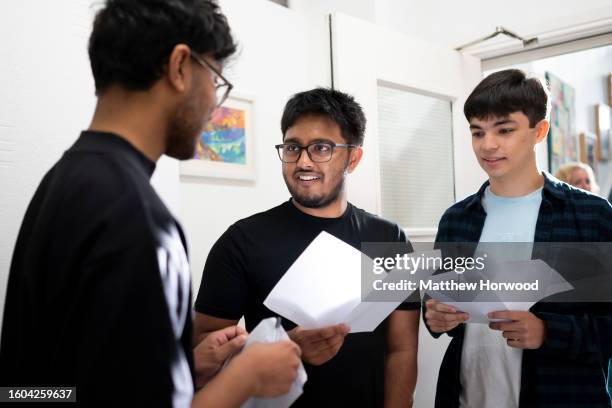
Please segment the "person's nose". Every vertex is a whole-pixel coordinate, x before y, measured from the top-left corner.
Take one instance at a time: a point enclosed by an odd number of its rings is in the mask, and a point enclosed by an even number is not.
[[[485,132],[485,134],[483,137],[482,148],[486,151],[494,151],[498,149],[499,145],[496,136],[490,132]]]
[[[296,163],[298,168],[309,168],[313,167],[313,163],[308,154],[307,149],[308,148],[302,148],[300,152]]]

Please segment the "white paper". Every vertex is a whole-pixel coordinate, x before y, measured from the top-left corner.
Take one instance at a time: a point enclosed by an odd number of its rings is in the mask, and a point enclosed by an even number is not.
[[[303,392],[303,386],[307,380],[307,374],[301,362],[297,372],[297,376],[288,393],[274,398],[263,398],[253,397],[243,404],[241,408],[286,408],[293,404]],[[262,320],[249,335],[243,348],[246,349],[256,342],[263,343],[270,343],[285,340],[289,340],[289,337],[283,328],[280,324],[280,319],[272,317]]]
[[[373,331],[403,300],[384,302],[362,302],[361,286],[362,282],[362,256],[373,264],[372,260],[350,245],[326,232],[321,232],[296,260],[273,289],[265,300],[264,305],[280,315],[307,329],[315,329],[342,323],[351,327],[351,333]],[[394,270],[384,276],[385,280],[393,278]]]
[[[483,278],[496,282],[506,281],[510,276],[514,282],[527,282],[538,280],[540,289],[526,300],[524,295],[517,296],[517,300],[501,300],[500,297],[505,299],[509,296],[507,291],[502,297],[501,292],[496,297],[495,292],[487,291],[486,297],[476,292],[470,292],[471,298],[457,291],[454,296],[432,290],[426,291],[430,297],[455,308],[459,311],[470,314],[467,323],[474,323],[487,324],[492,321],[503,321],[503,319],[488,319],[488,313],[498,311],[512,310],[519,311],[527,311],[535,304],[546,297],[573,289],[572,285],[567,282],[561,275],[542,260],[527,260],[525,261],[513,261],[487,264],[486,274],[470,271],[463,274],[458,274],[453,271],[433,276],[431,280],[440,281],[448,281],[452,280],[464,282],[476,282]]]

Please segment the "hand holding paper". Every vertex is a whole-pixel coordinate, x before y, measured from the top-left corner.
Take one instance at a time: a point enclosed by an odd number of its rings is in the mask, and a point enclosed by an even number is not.
[[[467,313],[458,311],[455,307],[442,303],[434,299],[429,299],[426,303],[426,310],[425,315],[426,323],[431,331],[435,333],[441,333],[448,332],[469,319],[469,314]]]
[[[320,365],[328,361],[336,355],[343,343],[346,335],[349,333],[350,329],[347,325],[339,324],[338,325],[330,326],[324,328],[307,330],[300,326],[296,327],[288,333],[291,339],[299,345],[302,351],[302,360],[312,365]]]
[[[413,291],[404,291],[402,299],[369,301],[362,301],[362,260],[366,269],[372,270],[373,261],[352,246],[325,232],[321,232],[296,260],[266,298],[264,304],[269,309],[290,320],[305,329],[318,329],[339,324],[346,324],[352,333],[373,331]],[[381,280],[392,281],[403,275],[400,271],[394,270],[382,276]],[[418,269],[411,273],[415,276],[420,276],[422,270]],[[364,299],[370,299],[366,293]]]
[[[241,408],[287,408],[303,393],[303,386],[307,379],[307,375],[299,357],[299,351],[296,345],[288,341],[289,337],[282,327],[278,318],[269,318],[261,321],[248,337],[242,354],[238,356],[236,360],[257,354],[256,360],[249,370],[249,375],[256,377],[254,393],[257,397],[250,398]]]
[[[536,349],[542,346],[545,339],[545,333],[546,331],[544,322],[532,313],[527,311],[501,311],[491,313],[490,316],[493,319],[503,319],[509,321],[501,322],[493,322],[489,324],[491,329],[502,331],[503,337],[507,339],[508,346],[523,349]]]
[[[429,296],[443,304],[469,315],[468,323],[478,323],[487,324],[492,321],[509,321],[501,315],[489,316],[491,312],[506,311],[527,311],[537,302],[555,294],[571,290],[573,286],[566,281],[561,275],[541,260],[528,260],[526,261],[513,261],[493,263],[487,263],[486,269],[482,271],[470,271],[460,274],[453,271],[435,275],[431,278],[433,282],[473,285],[471,290],[426,290]],[[537,290],[513,289],[511,285],[521,285],[527,282],[537,282]]]

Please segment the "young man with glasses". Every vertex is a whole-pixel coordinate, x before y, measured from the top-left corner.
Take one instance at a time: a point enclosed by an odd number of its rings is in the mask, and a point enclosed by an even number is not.
[[[363,242],[402,242],[408,252],[410,245],[403,230],[397,225],[361,210],[348,202],[345,187],[346,177],[355,170],[361,158],[366,119],[359,104],[350,96],[338,91],[319,88],[294,95],[287,103],[281,121],[283,143],[275,146],[282,164],[282,173],[291,198],[283,204],[234,223],[216,242],[207,259],[196,303],[195,335],[206,336],[208,332],[236,324],[241,317],[245,318],[247,329],[253,328],[263,319],[275,315],[262,304],[268,294],[299,255],[321,231],[326,231],[360,250]],[[314,330],[306,330],[285,319],[281,321],[292,339],[300,345],[308,377],[303,394],[294,405],[303,407],[336,406],[390,407],[410,405],[416,381],[416,358],[419,316],[417,303],[405,302],[382,324],[372,333],[347,334],[351,329],[341,324]]]
[[[531,250],[521,256],[525,259],[542,259],[567,278],[573,274],[575,289],[588,282],[594,271],[591,267],[609,262],[612,237],[612,208],[606,200],[568,185],[537,169],[535,147],[546,138],[549,128],[547,117],[550,104],[546,87],[537,78],[528,78],[520,70],[505,70],[490,75],[477,86],[465,102],[464,112],[471,128],[473,152],[489,179],[477,192],[449,208],[440,221],[436,242],[443,248],[449,248],[444,243],[503,243],[504,252],[510,253],[527,243]],[[440,369],[436,397],[436,408],[465,407],[609,407],[605,382],[608,360],[612,353],[612,308],[607,293],[597,299],[592,286],[585,299],[568,298],[564,301],[549,298],[532,306],[528,311],[506,310],[491,312],[488,317],[493,320],[489,325],[465,323],[469,315],[433,299],[426,301],[425,321],[434,338],[446,332],[452,339]],[[591,264],[578,264],[571,258],[590,248],[598,255],[588,259]],[[610,270],[603,270],[603,288],[610,288]]]
[[[200,134],[214,107],[223,101],[231,87],[220,72],[223,61],[236,51],[225,16],[221,14],[216,3],[208,0],[162,0],[154,1],[108,0],[96,16],[88,47],[98,101],[91,125],[45,176],[29,206],[20,231],[11,264],[0,347],[0,386],[39,387],[77,387],[72,394],[81,406],[178,407],[236,407],[252,396],[270,397],[288,392],[299,364],[299,346],[289,341],[250,347],[211,380],[226,358],[243,347],[246,332],[235,325],[214,333],[195,348],[195,366],[192,345],[191,285],[185,240],[180,226],[154,191],[149,180],[162,153],[181,160],[192,158]],[[197,385],[210,381],[203,390],[194,394],[194,376],[198,377]]]

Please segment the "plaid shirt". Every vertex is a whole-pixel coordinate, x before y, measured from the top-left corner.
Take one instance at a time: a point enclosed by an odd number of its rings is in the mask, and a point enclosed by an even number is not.
[[[608,360],[612,355],[612,303],[548,303],[540,302],[529,310],[544,321],[547,329],[545,342],[539,349],[523,351],[520,401],[520,407],[610,407],[610,402],[605,385]],[[606,200],[572,187],[544,173],[545,179],[534,239],[535,242],[612,242],[612,206]],[[477,193],[452,206],[445,212],[440,221],[436,242],[479,242],[486,216],[481,200],[488,183],[487,181]],[[464,324],[447,333],[452,338],[441,365],[437,387],[435,407],[440,408],[459,407],[459,396],[461,392],[460,368],[464,334]],[[431,333],[436,338],[441,334]]]

